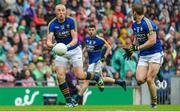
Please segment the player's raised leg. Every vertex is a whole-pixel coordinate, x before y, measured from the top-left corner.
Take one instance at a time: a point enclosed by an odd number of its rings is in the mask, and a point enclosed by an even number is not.
[[[98,87],[102,92],[104,89],[104,83],[102,79],[99,75],[95,74],[91,74],[90,72],[85,72],[83,71],[83,67],[81,66],[77,66],[79,67],[74,67],[74,72],[77,78],[78,76],[78,79],[85,80],[95,80],[97,83]]]
[[[104,90],[104,83],[101,77],[99,77],[101,76],[96,74],[92,74],[89,72],[84,72],[83,68],[83,64],[82,59],[83,61],[82,56],[82,51],[80,47],[78,47],[72,51],[72,55],[73,54],[71,58],[71,61],[73,65],[73,69],[75,74],[78,79],[83,80],[94,80],[96,81],[99,88],[103,90],[102,91]]]
[[[106,82],[119,85],[120,86],[124,89],[125,92],[126,90],[126,82],[123,80],[116,80],[110,77],[102,77],[103,81]]]
[[[139,85],[143,84],[146,80],[148,70],[148,66],[144,65],[138,65],[137,67],[136,74],[136,78],[138,85]]]
[[[150,62],[148,71],[147,76],[147,83],[148,85],[151,98],[151,106],[152,108],[156,108],[157,102],[157,91],[156,86],[154,80],[155,82],[155,78],[160,68],[160,64],[155,63],[151,63]]]

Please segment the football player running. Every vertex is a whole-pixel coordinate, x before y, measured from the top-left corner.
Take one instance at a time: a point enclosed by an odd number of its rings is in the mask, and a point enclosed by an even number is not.
[[[111,50],[111,47],[106,40],[101,37],[97,35],[96,34],[96,29],[95,25],[92,24],[88,26],[88,33],[90,35],[86,37],[84,41],[85,45],[83,52],[87,51],[88,55],[88,58],[89,64],[87,72],[92,75],[97,75],[101,76],[102,72],[102,61],[106,60],[106,59],[109,54]],[[126,91],[126,82],[122,80],[116,80],[112,78],[108,77],[104,77],[102,76],[103,81],[119,85]],[[89,80],[84,80],[84,82],[81,86],[81,91],[80,89],[79,93],[75,99],[77,102],[82,98],[85,91],[89,85]],[[100,91],[104,91],[100,88],[99,87]],[[105,49],[105,54],[104,52]]]
[[[100,76],[96,75],[92,75],[83,71],[82,51],[82,50],[79,44],[77,36],[77,28],[75,20],[73,18],[66,16],[66,8],[64,5],[60,4],[57,4],[55,8],[56,17],[49,22],[48,27],[47,43],[47,47],[51,49],[55,46],[54,45],[55,42],[53,41],[55,38],[56,43],[63,43],[67,46],[68,51],[64,55],[60,56],[56,56],[55,61],[55,65],[58,78],[59,86],[60,89],[62,93],[66,100],[66,106],[69,107],[73,107],[77,105],[75,101],[71,96],[69,90],[69,88],[65,80],[66,68],[69,61],[73,66],[74,72],[77,78],[83,80],[95,80],[97,83],[98,87],[102,89],[104,88],[104,84]]]

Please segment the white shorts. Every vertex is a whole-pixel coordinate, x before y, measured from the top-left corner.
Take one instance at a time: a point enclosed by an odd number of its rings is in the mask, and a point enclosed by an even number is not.
[[[90,64],[88,67],[87,72],[94,73],[101,73],[102,71],[102,63],[103,62],[99,61],[98,62]]]
[[[157,63],[161,65],[162,65],[164,56],[163,52],[159,52],[154,54],[144,56],[140,56],[138,63],[138,66],[148,66],[149,63]]]
[[[74,49],[67,51],[67,53],[65,55],[61,56],[56,56],[55,61],[55,66],[60,66],[67,67],[68,63],[70,62],[73,66],[74,67],[83,66],[82,51],[81,47],[77,46],[79,47],[77,47]]]

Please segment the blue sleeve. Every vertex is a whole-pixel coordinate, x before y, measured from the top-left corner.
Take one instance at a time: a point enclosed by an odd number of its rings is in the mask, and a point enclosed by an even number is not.
[[[147,34],[151,33],[152,31],[156,31],[157,29],[156,24],[150,20],[148,18],[147,20],[146,18],[145,23],[143,26],[146,33]]]
[[[48,25],[48,29],[49,33],[52,32],[54,33],[54,25],[51,21]]]
[[[108,41],[105,40],[101,40],[103,45]]]
[[[78,31],[77,30],[77,24],[75,20],[73,19],[71,19],[70,22],[70,30]]]
[[[98,41],[101,45],[103,45],[108,42],[103,38],[98,36],[97,35]]]

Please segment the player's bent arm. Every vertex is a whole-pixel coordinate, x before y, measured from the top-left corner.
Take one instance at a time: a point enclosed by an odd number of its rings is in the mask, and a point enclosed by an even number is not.
[[[148,41],[143,44],[139,46],[139,50],[141,50],[149,48],[155,44],[156,42],[156,32],[154,32],[150,33],[150,35],[148,37]]]
[[[106,59],[109,54],[111,50],[111,47],[106,41],[105,45],[107,49],[106,50],[104,57],[105,57]]]
[[[51,32],[47,34],[47,46],[48,48],[52,48],[54,46],[53,41],[53,33]]]
[[[83,49],[83,54],[86,52],[87,48],[85,46]]]
[[[133,42],[131,43],[136,44],[137,44],[137,39],[134,35]]]
[[[76,31],[72,30],[71,31],[72,40],[68,45],[69,47],[72,46],[76,45],[78,40],[77,33]]]

